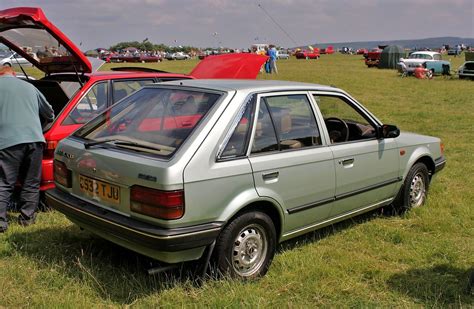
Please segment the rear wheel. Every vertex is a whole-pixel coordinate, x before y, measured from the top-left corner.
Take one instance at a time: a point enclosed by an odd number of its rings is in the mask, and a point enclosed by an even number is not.
[[[274,225],[268,215],[258,211],[253,211],[241,214],[228,224],[220,234],[216,243],[216,247],[214,253],[217,266],[220,272],[235,278],[248,279],[253,279],[263,276],[268,271],[274,255],[276,246],[276,233]]]
[[[421,163],[417,163],[412,166],[408,173],[404,183],[394,203],[397,210],[408,210],[414,208],[420,207],[426,202],[429,186],[429,173],[428,169],[425,164]]]

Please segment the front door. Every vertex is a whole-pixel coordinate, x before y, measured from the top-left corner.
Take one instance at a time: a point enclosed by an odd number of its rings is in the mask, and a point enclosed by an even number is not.
[[[335,202],[330,214],[331,217],[347,214],[362,208],[375,206],[392,198],[395,193],[397,182],[402,181],[399,177],[399,154],[397,144],[393,138],[377,139],[376,134],[377,121],[350,99],[342,95],[314,94],[313,97],[323,116],[326,132],[334,158],[336,178],[336,185]]]

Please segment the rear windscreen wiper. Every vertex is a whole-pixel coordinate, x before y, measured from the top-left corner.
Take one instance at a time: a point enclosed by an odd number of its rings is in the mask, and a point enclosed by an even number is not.
[[[121,140],[115,139],[104,139],[106,140],[95,141],[85,142],[84,145],[86,149],[87,149],[93,146],[106,143],[108,142],[119,141]]]
[[[119,146],[131,146],[139,148],[149,149],[159,151],[163,150],[162,149],[158,147],[140,144],[140,143],[126,141],[118,139],[104,139],[106,140],[96,141],[92,141],[84,143],[85,148],[88,149],[93,146],[102,144],[110,142],[113,142],[114,145]]]

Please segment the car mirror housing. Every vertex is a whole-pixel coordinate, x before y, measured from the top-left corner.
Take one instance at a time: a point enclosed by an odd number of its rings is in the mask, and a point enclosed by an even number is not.
[[[399,136],[400,135],[400,131],[398,127],[394,125],[384,124],[382,127],[382,134],[383,138],[395,138]]]

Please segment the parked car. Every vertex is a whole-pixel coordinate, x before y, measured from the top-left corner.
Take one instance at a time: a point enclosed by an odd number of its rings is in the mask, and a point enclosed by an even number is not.
[[[295,56],[296,56],[297,59],[319,59],[320,57],[320,53],[318,49],[313,49],[315,50],[303,50],[296,52]]]
[[[474,61],[467,61],[464,63],[458,69],[458,75],[460,79],[471,78],[469,79],[474,79]]]
[[[403,62],[406,66],[409,73],[413,73],[416,68],[419,64],[423,65],[426,69],[430,70],[434,74],[449,74],[451,65],[449,61],[442,60],[442,56],[440,53],[431,51],[419,51],[411,53],[407,59],[401,58],[399,62]]]
[[[54,188],[53,173],[53,157],[54,151],[59,141],[67,136],[110,106],[145,85],[151,83],[182,79],[199,78],[228,78],[235,73],[234,78],[252,78],[252,74],[257,75],[260,67],[265,60],[248,59],[252,56],[233,62],[226,66],[226,62],[218,59],[219,73],[211,63],[206,62],[194,69],[191,75],[168,73],[145,68],[122,68],[116,71],[104,71],[98,72],[93,69],[90,60],[57,28],[47,19],[40,8],[14,8],[0,11],[0,40],[24,57],[45,74],[43,78],[29,81],[43,93],[54,109],[56,117],[51,126],[45,129],[44,135],[46,143],[44,150],[42,165],[42,175],[40,187],[41,193],[41,208],[47,208],[44,202],[44,191]],[[58,56],[50,57],[43,57],[35,59],[23,52],[21,47],[16,40],[20,36],[23,44],[27,43],[31,46],[43,46],[38,42],[50,42],[50,46],[58,46],[59,52]]]
[[[169,53],[164,57],[168,60],[187,60],[191,58],[189,55],[182,52],[178,52],[174,53]]]
[[[382,52],[382,49],[377,48],[373,48],[375,49],[372,49],[366,53],[364,55],[365,60],[365,64],[370,68],[371,67],[378,67],[378,65],[379,65]]]
[[[284,50],[279,50],[277,53],[277,58],[280,59],[286,59],[286,60],[290,58],[290,56],[288,52]]]
[[[405,210],[425,204],[430,182],[446,163],[440,139],[401,131],[396,126],[384,124],[347,93],[335,87],[278,81],[184,80],[162,84],[148,85],[105,111],[58,145],[54,162],[56,189],[47,192],[47,202],[82,228],[129,249],[167,263],[193,261],[213,256],[219,271],[240,278],[253,278],[264,275],[269,268],[278,243],[356,215],[390,204]]]
[[[31,67],[31,63],[28,60],[23,57],[19,56],[17,53],[13,53],[0,60],[0,66],[11,66],[9,67],[16,65],[30,65]]]

